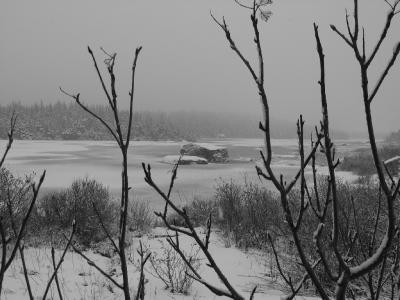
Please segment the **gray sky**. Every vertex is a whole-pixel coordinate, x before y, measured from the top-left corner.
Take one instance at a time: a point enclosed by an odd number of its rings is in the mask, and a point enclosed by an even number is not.
[[[191,110],[257,113],[260,109],[257,92],[253,82],[247,71],[228,46],[223,34],[209,16],[210,9],[216,17],[225,16],[237,45],[247,57],[255,62],[255,52],[248,11],[240,8],[231,0],[120,0],[116,1],[96,0],[70,0],[66,1],[50,0],[2,0],[0,16],[0,103],[19,101],[23,103],[46,102],[61,100],[68,101],[57,89],[61,85],[69,91],[80,92],[82,99],[88,103],[105,103],[86,46],[91,45],[100,61],[103,57],[99,47],[103,46],[108,52],[118,52],[116,67],[120,103],[127,103],[131,64],[135,47],[142,44],[143,48],[137,71],[136,108],[142,110]],[[325,0],[277,0],[271,7],[274,14],[269,23],[260,23],[266,66],[266,85],[271,105],[272,115],[277,118],[295,121],[299,113],[303,113],[309,125],[320,119],[319,88],[317,84],[319,69],[312,26],[313,20],[319,23],[327,61],[328,98],[332,124],[335,128],[356,131],[365,131],[363,109],[359,85],[360,80],[357,65],[350,50],[328,27],[332,22],[339,28],[345,29],[344,16],[346,7],[352,9],[352,0],[329,1]],[[399,92],[400,59],[372,105],[377,131],[396,130],[400,128],[400,105]],[[361,2],[362,23],[366,24],[368,50],[382,28],[388,9],[383,0],[370,0]],[[400,15],[393,23],[392,30],[371,72],[371,86],[392,52],[396,37],[400,39]]]

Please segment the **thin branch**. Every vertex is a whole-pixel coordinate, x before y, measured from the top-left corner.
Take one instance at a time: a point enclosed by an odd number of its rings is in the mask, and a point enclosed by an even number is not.
[[[94,262],[89,258],[72,243],[71,246],[76,253],[80,255],[83,259],[85,259],[88,264],[96,269],[105,277],[109,280],[116,286],[122,290],[124,290],[124,287],[113,279],[111,276],[104,271]],[[64,238],[66,238],[65,235]]]
[[[321,141],[324,136],[321,128],[321,130],[317,135],[317,140],[314,144],[310,152],[304,162],[304,168],[308,166],[310,162],[315,156],[317,150],[321,143]],[[286,193],[289,193],[295,185],[300,177],[302,173],[302,169],[300,168],[298,172],[296,174],[294,178],[289,184],[286,189]]]
[[[114,248],[117,253],[120,251],[119,247],[118,247],[114,241],[114,240],[111,236],[111,235],[105,225],[98,209],[94,201],[92,201],[92,205],[97,217],[104,232]]]
[[[142,48],[143,47],[139,47],[137,48],[136,48],[134,60],[132,66],[132,71],[131,86],[131,90],[129,94],[130,98],[129,115],[128,131],[127,133],[125,147],[128,147],[130,142],[131,136],[131,132],[133,117],[133,102],[135,87],[135,74],[137,62],[138,57]]]
[[[58,293],[59,297],[60,300],[63,300],[62,293],[59,281],[57,274],[57,268],[55,258],[55,252],[54,247],[52,247],[51,252],[52,259],[53,269],[55,273],[55,280]]]
[[[57,273],[62,264],[64,260],[64,258],[72,242],[73,237],[76,231],[76,225],[75,220],[72,225],[72,229],[70,235],[70,236],[62,254],[57,265],[54,269],[53,273],[48,282],[44,293],[42,299],[45,300],[46,300],[46,298],[53,280],[57,277]],[[54,248],[52,248],[52,254],[54,257]],[[61,292],[59,290],[59,292],[61,296]],[[59,288],[58,284],[57,287],[58,288]],[[55,280],[58,281],[58,279]]]
[[[379,39],[372,52],[366,63],[367,68],[368,67],[374,59],[380,48],[380,47],[385,39],[389,30],[391,23],[392,20],[394,16],[394,12],[392,9],[392,11],[388,13],[385,25]]]
[[[304,123],[302,115],[300,115],[300,117],[297,123],[297,131],[299,148],[300,160],[300,168],[301,172],[300,183],[300,205],[298,217],[294,224],[295,224],[295,230],[299,230],[299,229],[301,225],[304,213],[305,209],[306,211],[307,206],[305,206],[305,192],[306,188],[305,175],[305,170],[304,147]]]
[[[238,5],[244,8],[248,9],[253,10],[253,6],[249,6],[242,3],[238,0],[234,0]]]
[[[35,299],[34,298],[32,291],[28,273],[25,258],[24,251],[24,247],[23,243],[21,246],[21,242],[18,247],[21,259],[23,270],[25,280],[29,297],[31,300]],[[11,227],[15,236],[19,235],[18,234],[17,229],[14,218],[13,213],[12,207],[12,203],[15,198],[15,196],[14,196],[12,201],[11,199],[10,190],[8,186],[7,195],[8,200],[7,203],[8,210],[11,226]]]
[[[354,0],[354,14],[353,12],[354,20],[354,25],[353,40],[353,44],[356,44],[358,39],[359,31],[359,15],[358,0]]]
[[[119,145],[120,145],[120,142],[117,136],[112,128],[107,123],[105,120],[92,111],[85,105],[80,101],[80,95],[79,93],[75,95],[73,94],[71,94],[62,89],[62,87],[59,87],[60,91],[64,94],[74,99],[76,102],[80,107],[91,115],[102,123],[107,129]]]
[[[41,176],[37,185],[37,187],[35,183],[31,185],[33,192],[33,197],[27,212],[23,220],[17,236],[16,239],[13,250],[12,251],[5,266],[5,270],[7,270],[11,264],[19,247],[21,241],[24,235],[25,230],[29,219],[32,212],[38,196],[39,191],[44,180],[46,173],[46,171],[44,171]]]
[[[317,45],[317,51],[319,59],[320,65],[320,81],[319,81],[321,97],[321,103],[323,115],[324,144],[325,150],[325,154],[328,165],[330,180],[331,180],[332,196],[332,202],[333,206],[332,213],[332,237],[331,237],[333,249],[336,257],[341,267],[346,270],[348,268],[341,255],[338,249],[338,201],[336,185],[335,168],[333,164],[332,149],[333,145],[330,138],[329,125],[329,118],[327,100],[325,82],[325,62],[323,50],[321,41],[319,35],[318,27],[314,22],[314,32]]]
[[[394,64],[400,52],[400,41],[395,48],[394,52],[385,69],[381,75],[375,87],[370,95],[368,99],[368,102],[371,103],[379,90],[384,80],[388,74],[390,70]]]
[[[256,83],[259,84],[259,80],[255,72],[249,62],[242,54],[238,49],[235,43],[232,38],[228,27],[226,23],[225,18],[223,18],[222,22],[219,22],[214,16],[210,10],[210,14],[212,18],[219,27],[223,30],[232,50],[239,56],[242,61],[249,71]]]
[[[2,157],[0,161],[0,168],[2,167],[5,160],[9,151],[10,150],[14,140],[14,133],[16,125],[17,118],[14,112],[13,113],[10,122],[10,130],[8,134],[8,143],[7,143],[5,151],[3,153]]]
[[[137,293],[135,299],[136,300],[144,300],[145,298],[145,282],[144,267],[146,263],[149,259],[151,255],[151,253],[147,253],[143,250],[143,246],[141,240],[140,243],[140,247],[137,251],[140,257],[140,276],[138,284]]]
[[[335,27],[337,26],[331,25],[330,24],[330,28],[340,36],[346,43],[347,44],[352,48],[353,48],[352,42],[340,31]]]
[[[100,81],[101,85],[109,103],[110,107],[113,108],[113,103],[108,91],[105,84],[100,71],[98,67],[96,59],[90,47],[88,46],[87,48],[89,53],[92,58],[96,71]],[[103,51],[104,53],[104,50]]]

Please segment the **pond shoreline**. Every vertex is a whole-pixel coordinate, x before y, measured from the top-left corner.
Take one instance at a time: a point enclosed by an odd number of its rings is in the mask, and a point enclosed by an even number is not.
[[[121,170],[120,154],[115,142],[109,141],[38,141],[16,140],[4,165],[19,176],[33,173],[39,174],[44,170],[48,171],[43,186],[43,191],[55,191],[70,186],[74,179],[85,177],[97,180],[109,188],[110,192],[117,198],[120,190]],[[244,179],[259,182],[255,169],[256,164],[260,164],[260,156],[259,152],[263,146],[263,139],[221,139],[215,140],[205,139],[200,141],[228,148],[230,159],[250,158],[248,161],[225,163],[210,163],[206,165],[185,165],[179,167],[178,176],[174,190],[174,197],[180,201],[188,201],[195,196],[206,198],[212,196],[218,181],[225,180],[243,181]],[[149,202],[152,206],[157,207],[162,203],[159,198],[145,182],[141,162],[151,163],[154,178],[162,188],[167,188],[171,175],[172,165],[161,162],[164,156],[178,154],[181,147],[185,142],[161,141],[134,141],[128,154],[129,166],[129,181],[136,198]],[[278,174],[283,174],[285,178],[291,179],[298,170],[297,139],[292,139],[272,140],[273,148],[273,157],[272,166]],[[361,140],[338,142],[344,153],[367,145]],[[0,141],[0,148],[5,145],[5,141]],[[273,188],[271,184],[267,182],[264,186]],[[351,173],[342,173],[347,177]],[[324,168],[320,167],[323,174]],[[307,173],[311,174],[309,169]]]

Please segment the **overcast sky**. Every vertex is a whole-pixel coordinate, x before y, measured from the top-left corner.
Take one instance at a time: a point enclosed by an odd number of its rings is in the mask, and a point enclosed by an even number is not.
[[[81,99],[89,103],[105,103],[86,46],[90,45],[101,62],[103,55],[98,47],[103,47],[110,52],[118,52],[116,66],[120,104],[127,103],[128,97],[131,64],[135,48],[142,44],[143,50],[139,60],[137,72],[136,108],[140,110],[185,110],[224,111],[240,113],[258,113],[260,106],[255,86],[247,71],[229,48],[222,32],[210,18],[210,9],[216,17],[225,16],[237,45],[248,58],[254,62],[256,58],[248,11],[238,7],[233,0],[70,0],[66,1],[50,0],[2,0],[0,15],[0,100],[2,104],[14,101],[23,103],[70,101],[57,90],[60,85],[72,92],[81,92]],[[319,73],[312,23],[319,23],[327,61],[328,98],[332,124],[335,128],[356,131],[364,131],[365,125],[359,84],[360,80],[357,65],[350,50],[329,28],[330,23],[336,24],[340,28],[345,29],[345,8],[352,9],[352,0],[276,0],[272,6],[273,16],[269,22],[260,24],[266,66],[266,88],[270,99],[272,115],[280,119],[295,120],[301,112],[310,125],[320,119],[319,88],[317,84]],[[400,59],[372,105],[377,131],[396,130],[400,128]],[[382,28],[388,9],[383,0],[360,1],[362,21],[366,26],[368,50]],[[371,71],[371,86],[392,52],[396,39],[400,39],[400,15],[393,23],[389,38]]]

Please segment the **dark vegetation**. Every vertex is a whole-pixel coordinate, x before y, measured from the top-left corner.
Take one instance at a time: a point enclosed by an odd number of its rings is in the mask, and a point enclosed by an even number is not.
[[[257,117],[249,115],[233,114],[217,112],[197,112],[181,111],[164,113],[160,112],[138,112],[133,112],[132,135],[132,140],[183,140],[194,141],[200,138],[216,138],[220,137],[237,138],[243,138],[262,137],[257,129]],[[113,138],[105,127],[99,125],[98,121],[90,116],[84,111],[72,103],[58,102],[54,104],[36,104],[27,106],[16,103],[0,107],[0,138],[5,138],[7,134],[7,127],[9,115],[14,111],[18,112],[19,120],[15,133],[15,138],[21,139],[44,140],[109,140]],[[291,122],[274,120],[275,129],[272,133],[273,138],[295,138]],[[113,116],[106,105],[89,106],[90,110],[109,122],[112,122]],[[121,127],[125,130],[129,114],[128,110],[120,110]],[[345,133],[337,131],[335,135],[341,138],[347,138]],[[309,133],[313,128],[307,128]]]
[[[71,186],[67,189],[47,194],[38,202],[37,207],[38,222],[42,225],[41,228],[55,228],[64,230],[69,227],[74,220],[77,226],[76,235],[81,245],[89,246],[93,243],[99,242],[107,237],[102,229],[101,219],[104,226],[115,232],[116,228],[112,226],[117,215],[117,206],[116,202],[112,202],[108,189],[96,181],[85,178],[74,181]]]
[[[32,176],[26,176],[25,178],[21,178],[14,176],[11,172],[4,168],[0,168],[0,203],[2,204],[0,207],[0,217],[3,223],[4,230],[10,230],[11,226],[11,218],[9,208],[7,204],[11,198],[12,202],[12,211],[11,211],[14,221],[16,225],[20,225],[29,206],[29,203],[32,196],[32,191],[28,188],[32,183]]]
[[[376,170],[372,154],[370,149],[360,149],[353,151],[355,152],[343,158],[339,167],[340,170],[349,171],[353,172],[361,176],[368,176],[376,174]],[[379,153],[382,160],[385,161],[392,158],[400,155],[400,146],[392,144],[389,144],[379,149]],[[399,174],[400,170],[400,160],[397,160],[387,164],[387,167],[391,174]]]
[[[200,206],[196,204],[185,208],[189,216],[204,216],[202,221],[196,219],[196,224],[206,224],[210,212],[215,218],[214,224],[222,230],[224,236],[230,237],[237,246],[244,249],[257,248],[272,252],[270,241],[272,239],[282,261],[279,266],[291,276],[293,281],[301,280],[304,272],[297,266],[302,264],[296,258],[297,252],[280,205],[279,195],[255,183],[237,183],[231,182],[221,182],[217,187],[215,197],[211,202],[215,205]],[[338,178],[337,182],[338,216],[338,227],[341,237],[338,243],[339,250],[346,251],[349,259],[359,262],[370,256],[377,246],[377,242],[384,237],[385,222],[383,196],[378,184],[365,180],[356,185],[343,182]],[[317,259],[319,254],[315,249],[313,233],[318,225],[319,221],[310,208],[305,214],[305,221],[298,233],[307,256]],[[383,273],[380,292],[382,296],[389,297],[392,287],[391,280],[393,263],[397,267],[395,260],[397,255],[394,247],[387,260],[382,266]],[[358,280],[352,288],[355,294],[369,298],[380,276],[380,272],[374,272]],[[322,267],[317,267],[316,272],[332,296],[336,287],[329,283],[329,278]],[[317,192],[322,195],[327,193],[329,188],[327,177],[318,177],[317,182]],[[290,206],[298,207],[298,200],[301,190],[297,188],[290,193]],[[326,212],[327,218],[324,231],[329,232],[332,227],[332,207],[328,207]],[[319,242],[324,247],[329,246],[330,235],[323,234]],[[314,294],[313,285],[305,285],[302,292],[306,294]],[[330,252],[327,259],[331,260],[334,253]],[[397,204],[396,213],[400,212]]]
[[[117,227],[114,220],[118,218],[118,200],[112,198],[108,189],[98,181],[87,178],[82,178],[74,181],[68,188],[52,192],[44,193],[37,201],[31,213],[29,230],[25,238],[27,245],[40,246],[52,245],[56,247],[62,247],[63,239],[59,232],[67,231],[74,221],[76,225],[75,239],[83,248],[92,247],[108,239],[102,227],[103,225],[114,237],[117,233]],[[3,226],[7,229],[11,228],[11,222],[7,204],[8,199],[12,198],[12,213],[15,224],[20,225],[28,208],[32,193],[29,187],[32,182],[32,176],[21,178],[14,175],[7,169],[0,168],[0,216],[3,221]],[[127,226],[128,230],[137,234],[147,233],[154,224],[153,214],[150,210],[147,203],[139,199],[132,201],[128,213]]]
[[[237,246],[245,248],[256,248],[265,249],[268,242],[267,236],[270,231],[280,235],[284,227],[283,216],[279,206],[277,195],[255,183],[247,182],[240,184],[231,181],[229,182],[222,182],[216,187],[215,201],[219,209],[219,218],[215,219],[223,230],[225,236],[231,236]]]

